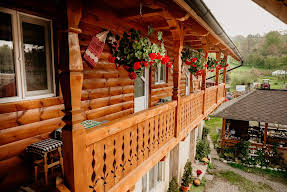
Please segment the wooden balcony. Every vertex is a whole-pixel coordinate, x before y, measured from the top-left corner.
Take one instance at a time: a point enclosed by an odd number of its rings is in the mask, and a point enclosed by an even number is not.
[[[94,189],[96,191],[127,191],[150,169],[158,162],[166,156],[170,150],[182,140],[192,129],[196,128],[200,121],[204,120],[209,114],[223,102],[225,93],[224,84],[208,88],[183,97],[178,101],[173,101],[153,107],[149,109],[105,124],[99,127],[95,127],[84,131],[80,140],[85,142],[84,151],[78,151],[78,154],[85,163],[74,164],[75,168],[82,170],[81,178],[74,178],[81,180],[81,191],[90,191]],[[76,166],[85,166],[81,167],[76,168]]]

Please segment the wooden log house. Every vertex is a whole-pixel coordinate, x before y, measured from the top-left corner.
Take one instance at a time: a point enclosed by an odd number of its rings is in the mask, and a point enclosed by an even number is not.
[[[195,49],[204,49],[205,52],[223,54],[240,61],[240,56],[232,45],[217,32],[183,0],[154,1],[150,0],[140,1],[121,0],[117,1],[59,0],[44,1],[28,0],[24,1],[14,0],[0,0],[0,46],[8,46],[7,60],[11,76],[8,84],[3,85],[1,77],[0,120],[0,190],[8,191],[32,179],[32,165],[26,158],[24,150],[28,145],[50,137],[50,132],[63,127],[63,150],[65,174],[65,186],[71,191],[129,191],[155,165],[166,158],[170,151],[195,130],[199,123],[225,100],[225,78],[220,84],[217,71],[216,85],[205,89],[206,69],[201,79],[193,81],[180,59],[183,46],[192,44]],[[122,68],[117,69],[108,59],[111,54],[106,45],[94,70],[81,58],[93,36],[106,29],[120,35],[132,28],[145,32],[149,25],[162,32],[168,54],[174,61],[173,70],[165,69],[157,82],[155,78],[155,71],[151,70],[146,74],[144,97],[146,104],[139,107],[141,111],[137,113],[134,81],[128,78],[128,73]],[[84,120],[109,121],[101,126],[86,130],[80,123]],[[172,97],[172,101],[156,106],[162,98]],[[41,54],[29,56],[29,51],[35,49],[42,50]],[[33,67],[39,69],[40,73],[33,72]],[[29,67],[29,63],[36,66]]]

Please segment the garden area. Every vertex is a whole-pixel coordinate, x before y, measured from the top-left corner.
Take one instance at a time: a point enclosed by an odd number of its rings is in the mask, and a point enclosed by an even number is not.
[[[249,150],[250,142],[240,142],[233,147],[227,148],[229,149],[220,150],[220,141],[219,141],[221,130],[222,122],[221,118],[211,117],[205,121],[205,127],[208,131],[214,145],[214,148],[211,147],[211,154],[216,154],[216,155],[211,157],[213,165],[211,169],[208,170],[208,174],[213,175],[213,180],[205,184],[204,191],[215,191],[220,188],[224,188],[224,191],[241,191],[245,192],[254,191],[284,191],[287,186],[287,172],[277,166],[271,166],[281,161],[280,160],[277,153],[276,146],[271,150],[272,154],[270,152],[268,159],[265,150],[258,150],[253,157],[249,155]],[[217,156],[218,151],[219,156]]]

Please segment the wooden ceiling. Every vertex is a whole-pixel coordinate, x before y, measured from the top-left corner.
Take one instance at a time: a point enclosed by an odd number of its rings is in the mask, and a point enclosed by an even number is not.
[[[122,1],[114,0],[104,0],[100,2],[84,0],[84,8],[87,10],[83,12],[83,21],[88,20],[93,20],[93,23],[97,23],[108,20],[112,23],[104,23],[102,24],[108,28],[113,29],[118,33],[122,33],[125,26],[127,29],[132,27],[145,32],[149,25],[157,31],[162,31],[166,46],[169,52],[173,53],[173,43],[176,38],[179,38],[178,31],[183,30],[184,45],[191,46],[196,49],[208,49],[209,52],[221,52],[232,57],[237,60],[240,60],[230,47],[229,47],[207,26],[206,22],[205,25],[201,23],[172,0],[144,0],[138,1],[120,0]],[[107,10],[111,10],[108,13]]]
[[[253,1],[266,10],[282,21],[287,24],[287,0],[253,0]]]

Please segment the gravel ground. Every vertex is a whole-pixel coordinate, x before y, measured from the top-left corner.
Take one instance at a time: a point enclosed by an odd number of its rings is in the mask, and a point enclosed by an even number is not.
[[[287,192],[287,186],[281,183],[275,181],[271,181],[266,178],[262,176],[251,173],[248,173],[243,171],[239,169],[234,168],[218,160],[218,155],[216,151],[213,146],[212,142],[210,142],[211,144],[211,152],[212,164],[214,165],[215,171],[215,172],[228,171],[232,171],[237,174],[238,174],[247,179],[255,183],[266,184],[270,186],[274,191],[279,192]],[[212,181],[207,183],[205,190],[208,192],[235,192],[239,191],[238,187],[231,184],[229,182],[217,177],[215,177]]]

